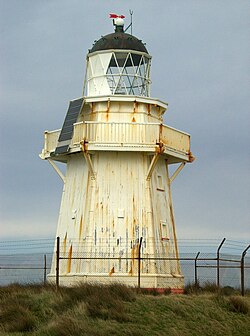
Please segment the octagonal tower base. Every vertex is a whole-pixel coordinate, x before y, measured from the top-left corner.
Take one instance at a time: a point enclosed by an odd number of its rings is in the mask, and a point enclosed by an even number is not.
[[[138,276],[135,275],[129,276],[126,274],[114,274],[110,275],[97,273],[96,274],[74,274],[60,275],[60,286],[74,286],[87,283],[90,284],[99,284],[108,285],[112,283],[116,283],[123,284],[130,287],[134,288],[138,288]],[[164,294],[169,289],[171,293],[180,294],[184,292],[184,275],[174,275],[176,276],[165,274],[141,274],[140,279],[140,289],[151,291],[152,290],[156,291],[160,294]],[[56,276],[50,274],[47,279],[49,283],[56,283]]]

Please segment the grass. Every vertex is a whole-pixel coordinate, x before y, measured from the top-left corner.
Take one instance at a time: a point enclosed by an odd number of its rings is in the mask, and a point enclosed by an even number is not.
[[[86,284],[71,288],[62,288],[58,291],[52,286],[27,285],[29,286],[12,285],[5,287],[0,287],[0,335],[5,336],[71,336],[80,335],[103,336],[107,335],[154,336],[167,335],[171,336],[226,335],[249,335],[250,325],[250,296],[242,297],[230,288],[223,291],[212,290],[213,286],[205,286],[206,290],[199,287],[194,289],[191,284],[186,290],[189,295],[171,295],[168,290],[165,295],[158,295],[153,291],[138,294],[133,290],[123,285],[115,284],[108,286]]]

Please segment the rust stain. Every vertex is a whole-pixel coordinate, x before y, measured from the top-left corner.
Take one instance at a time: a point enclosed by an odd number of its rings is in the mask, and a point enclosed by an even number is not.
[[[67,232],[66,232],[63,243],[63,251],[65,254],[66,250],[66,246],[67,236]]]
[[[139,245],[137,244],[135,245],[133,245],[131,251],[131,268],[129,272],[130,275],[133,275],[133,271],[135,264],[135,258],[139,257],[138,256],[138,247]]]
[[[155,151],[156,153],[160,153],[160,149],[158,145],[156,148],[155,146]]]
[[[72,254],[72,243],[71,245],[68,253],[67,268],[67,273],[70,273],[71,269]]]
[[[106,117],[105,116],[106,121],[107,123],[109,119],[110,105],[110,99],[108,99],[107,104]]]
[[[82,215],[80,221],[79,234],[79,238],[80,240],[82,233],[83,221],[83,217]]]
[[[109,273],[109,276],[112,276],[113,273],[115,273],[115,270],[113,266]]]
[[[84,140],[80,142],[81,148],[83,152],[87,152],[88,150],[88,141],[86,140]]]
[[[136,101],[134,101],[134,105],[133,112],[134,113],[138,112],[138,102]]]
[[[147,104],[147,111],[148,115],[151,115],[151,105],[149,104]]]
[[[132,236],[134,239],[135,233],[135,227],[137,223],[136,216],[136,207],[134,195],[133,196],[133,202],[132,200],[133,204],[132,217],[133,215],[132,220],[132,226],[131,228]]]
[[[88,205],[89,193],[89,187],[91,179],[91,176],[89,171],[88,170],[87,182],[86,189],[86,193],[85,204],[83,209],[84,213],[83,214],[85,217],[86,219],[86,214],[88,210],[88,206],[86,205]],[[86,224],[85,226],[85,233],[86,231]]]
[[[136,122],[136,120],[133,116],[132,121],[132,122]]]
[[[89,104],[88,111],[89,115],[89,119],[92,120],[94,120],[95,115],[94,112],[94,103],[92,102],[90,103]],[[83,115],[84,117],[84,114]]]
[[[193,156],[192,152],[189,152],[189,161],[191,164],[194,160],[195,162],[196,157],[195,159],[195,156]]]
[[[155,147],[155,152],[159,154],[163,153],[165,149],[164,143],[161,141],[159,142],[157,147]]]
[[[134,247],[133,245],[131,252],[131,268],[129,272],[129,274],[133,275],[134,261],[135,263],[134,257],[135,259],[135,252]]]
[[[165,149],[165,148],[164,144],[161,140],[159,144],[160,152],[161,153],[163,153]]]
[[[159,133],[159,141],[162,141],[163,125],[164,124],[160,124]]]

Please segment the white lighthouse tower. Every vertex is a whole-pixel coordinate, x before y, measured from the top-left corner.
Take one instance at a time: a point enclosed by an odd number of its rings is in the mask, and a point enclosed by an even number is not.
[[[167,104],[155,98],[150,98],[150,73],[151,57],[142,41],[131,35],[124,32],[124,24],[123,17],[113,15],[115,32],[100,38],[87,53],[87,68],[85,82],[86,94],[79,98],[70,101],[64,122],[60,130],[45,132],[45,144],[40,157],[50,162],[62,179],[64,184],[57,230],[57,235],[61,240],[60,255],[67,259],[60,261],[60,283],[70,285],[80,281],[99,282],[106,283],[112,281],[121,282],[133,286],[137,284],[138,266],[137,262],[139,241],[142,236],[141,253],[142,260],[140,264],[141,287],[162,289],[167,288],[181,292],[184,282],[178,259],[178,251],[171,193],[171,183],[185,164],[193,160],[190,150],[190,138],[188,134],[163,124],[163,115],[167,108]],[[54,255],[51,271],[48,277],[51,281],[55,281],[56,264]],[[169,177],[169,167],[173,164],[179,164],[174,174]],[[57,162],[65,163],[66,167],[65,175],[58,169]]]

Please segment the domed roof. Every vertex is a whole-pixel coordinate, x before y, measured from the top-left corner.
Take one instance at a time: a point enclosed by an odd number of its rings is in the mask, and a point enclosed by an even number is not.
[[[123,31],[117,31],[115,32],[102,37],[97,41],[95,43],[91,49],[90,48],[89,53],[92,53],[98,51],[113,49],[120,49],[133,50],[146,53],[148,54],[148,52],[143,42],[132,35],[124,33]]]

